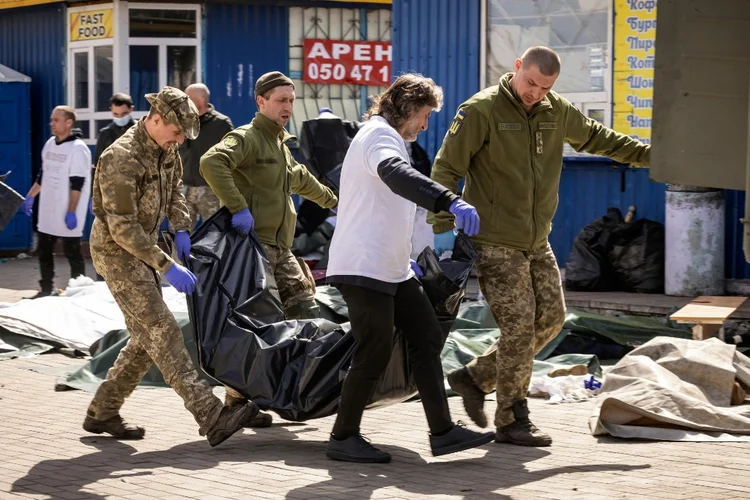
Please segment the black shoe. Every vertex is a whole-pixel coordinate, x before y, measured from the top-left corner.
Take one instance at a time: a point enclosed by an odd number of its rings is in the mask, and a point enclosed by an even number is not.
[[[98,434],[107,433],[118,439],[127,440],[135,440],[142,439],[145,434],[145,429],[137,426],[131,425],[124,421],[119,414],[104,420],[98,420],[90,416],[86,417],[83,424],[83,429],[88,432]]]
[[[513,405],[513,409],[515,420],[514,422],[496,430],[495,441],[499,443],[508,443],[522,446],[539,447],[544,447],[552,445],[552,437],[541,431],[530,421],[527,401],[525,400],[516,401]]]
[[[351,436],[343,440],[337,440],[331,435],[326,451],[326,456],[331,459],[335,460],[362,463],[387,463],[391,461],[391,455],[376,448],[367,440],[361,435]]]
[[[466,366],[448,374],[447,379],[450,387],[462,397],[465,410],[474,423],[484,429],[488,424],[486,416],[484,412],[485,393],[477,386],[471,377]]]
[[[45,297],[50,297],[59,295],[55,292],[51,291],[46,291],[42,290],[44,291],[40,291],[35,295],[28,298],[32,300]]]
[[[489,432],[482,433],[468,429],[464,424],[459,421],[452,429],[445,434],[438,436],[430,435],[430,443],[433,456],[439,456],[462,451],[481,446],[490,442],[495,438],[495,433]]]
[[[211,446],[214,447],[220,444],[238,431],[245,427],[248,422],[258,414],[259,410],[258,406],[251,402],[243,406],[224,406],[217,421],[207,433],[206,436]]]
[[[272,415],[262,412],[258,412],[256,416],[246,422],[244,427],[251,428],[260,428],[269,427],[272,425],[273,419]],[[235,397],[227,393],[225,397],[225,405],[230,407],[243,406],[249,403],[249,400],[243,397]]]

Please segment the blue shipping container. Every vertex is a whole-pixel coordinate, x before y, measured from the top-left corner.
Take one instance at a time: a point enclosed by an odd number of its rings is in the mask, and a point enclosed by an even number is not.
[[[204,81],[211,91],[211,101],[219,112],[228,116],[236,127],[250,122],[257,111],[254,95],[254,88],[257,78],[266,72],[277,71],[288,73],[288,8],[283,6],[261,5],[221,4],[205,4]]]
[[[433,160],[440,147],[449,125],[459,105],[479,90],[480,24],[480,2],[476,0],[394,0],[392,14],[393,76],[408,72],[418,72],[433,79],[444,90],[444,106],[442,111],[431,118],[428,130],[420,135],[418,142]]]

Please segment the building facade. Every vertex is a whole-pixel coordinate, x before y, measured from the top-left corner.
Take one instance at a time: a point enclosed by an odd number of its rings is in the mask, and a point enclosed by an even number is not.
[[[34,170],[38,169],[38,152],[49,133],[47,116],[53,106],[63,102],[75,107],[88,144],[94,145],[97,131],[111,120],[107,102],[113,92],[125,92],[134,96],[137,118],[148,110],[143,95],[170,84],[181,88],[198,81],[211,88],[211,102],[237,125],[249,122],[255,112],[253,85],[258,76],[273,69],[288,73],[296,82],[298,99],[289,131],[295,133],[324,106],[343,118],[359,119],[368,106],[368,99],[401,72],[416,71],[434,78],[445,90],[445,110],[435,115],[419,142],[434,159],[457,106],[475,92],[498,81],[528,45],[543,44],[555,48],[562,56],[563,70],[555,88],[590,117],[649,143],[650,135],[657,6],[656,0],[581,0],[574,2],[499,0],[268,1],[238,0],[171,2],[0,0],[0,63],[32,77],[32,150]],[[561,265],[565,264],[578,230],[614,205],[624,211],[635,204],[638,216],[664,222],[665,185],[648,181],[648,169],[632,169],[567,149],[559,200],[551,241]],[[745,263],[740,246],[742,228],[737,215],[744,205],[744,192],[726,192],[727,240],[726,270],[728,279],[750,277],[750,267]]]

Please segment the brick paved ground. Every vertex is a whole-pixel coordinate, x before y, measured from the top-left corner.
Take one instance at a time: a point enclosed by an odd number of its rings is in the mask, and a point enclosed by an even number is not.
[[[81,425],[90,394],[78,391],[54,392],[55,370],[83,363],[56,353],[0,363],[0,498],[69,499],[299,499],[418,498],[463,499],[505,498],[522,499],[716,499],[729,500],[750,498],[748,444],[670,443],[625,441],[591,437],[586,424],[593,404],[549,405],[541,401],[531,400],[532,419],[556,439],[552,448],[532,449],[497,444],[439,459],[430,456],[426,436],[426,424],[419,403],[407,403],[366,413],[362,431],[394,456],[393,464],[361,465],[327,461],[323,445],[332,426],[332,418],[302,423],[277,422],[271,429],[247,430],[213,450],[197,433],[197,427],[175,393],[167,389],[138,389],[124,407],[124,417],[149,429],[145,440],[126,443],[83,433]],[[0,262],[0,302],[18,297],[20,289],[34,292],[38,271],[35,260]],[[450,399],[455,418],[466,419],[458,399]],[[64,260],[58,260],[58,269],[66,270]]]
[[[47,372],[53,367],[81,363],[53,353],[35,358],[0,362],[0,498],[79,499],[281,499],[433,498],[450,499],[516,498],[520,499],[553,498],[607,499],[612,498],[673,499],[703,498],[738,499],[750,496],[749,461],[746,444],[624,442],[608,438],[598,440],[589,434],[586,423],[592,407],[590,403],[551,405],[532,399],[533,419],[556,439],[552,448],[532,449],[497,444],[436,460],[429,455],[423,413],[417,402],[366,412],[362,430],[375,442],[395,455],[392,464],[362,465],[333,462],[324,458],[324,443],[333,421],[329,418],[302,423],[279,422],[269,429],[247,430],[213,450],[197,433],[197,427],[177,396],[169,389],[138,389],[122,412],[129,420],[148,426],[145,440],[126,443],[83,433],[80,426],[91,394],[76,391],[53,393],[54,376]],[[465,418],[457,398],[450,401],[456,418]]]

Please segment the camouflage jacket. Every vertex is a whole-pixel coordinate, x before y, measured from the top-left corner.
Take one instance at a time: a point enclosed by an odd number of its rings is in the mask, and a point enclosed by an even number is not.
[[[160,223],[167,216],[176,231],[190,229],[190,219],[182,189],[182,163],[176,147],[164,150],[146,133],[145,118],[132,127],[103,153],[99,161],[94,181],[93,208],[95,219],[92,229],[90,243],[91,254],[97,271],[107,280],[149,281],[154,279],[153,270],[165,272],[175,261],[157,246]]]

